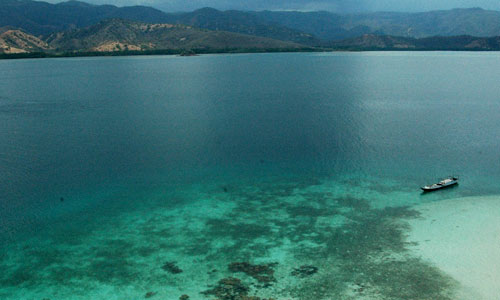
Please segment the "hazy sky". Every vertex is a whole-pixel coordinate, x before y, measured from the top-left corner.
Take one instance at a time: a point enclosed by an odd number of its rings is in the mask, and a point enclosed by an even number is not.
[[[473,7],[480,7],[488,9],[500,10],[500,0],[83,0],[81,1],[98,4],[112,4],[120,6],[134,5],[138,4],[152,6],[167,11],[188,11],[203,7],[212,7],[220,9],[261,10],[324,10],[341,12],[364,11],[424,11],[442,9]],[[63,2],[59,0],[44,0],[50,2]]]

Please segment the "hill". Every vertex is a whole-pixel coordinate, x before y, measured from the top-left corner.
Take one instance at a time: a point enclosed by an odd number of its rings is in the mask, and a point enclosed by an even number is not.
[[[445,51],[454,50],[485,51],[500,51],[500,36],[496,37],[485,38],[481,37],[463,36],[444,37],[440,36],[416,39],[412,38],[389,36],[381,36],[368,34],[360,37],[330,43],[331,49],[342,50],[351,50],[355,51],[378,50],[441,50]]]
[[[49,48],[48,44],[36,37],[26,33],[19,30],[15,30],[7,28],[0,28],[0,53],[6,53],[8,54],[17,53],[38,52],[48,50]]]
[[[46,41],[55,52],[67,51],[90,52],[131,51],[143,51],[173,49],[224,50],[231,49],[299,49],[304,47],[298,44],[270,39],[228,32],[204,30],[183,25],[169,24],[151,24],[119,19],[105,20],[90,27],[52,34]]]

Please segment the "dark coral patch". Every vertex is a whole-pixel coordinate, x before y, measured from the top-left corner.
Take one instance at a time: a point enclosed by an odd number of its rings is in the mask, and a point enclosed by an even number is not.
[[[145,298],[150,298],[156,295],[158,293],[154,292],[148,292],[145,294]]]
[[[234,262],[228,265],[228,269],[232,272],[243,272],[257,280],[259,282],[264,283],[275,282],[276,280],[274,277],[274,270],[273,268],[275,264],[253,265],[247,262]]]
[[[220,279],[217,286],[212,289],[203,292],[201,293],[207,296],[212,295],[216,297],[220,300],[237,300],[242,299],[248,295],[249,288],[242,283],[240,279],[235,278],[231,277]]]

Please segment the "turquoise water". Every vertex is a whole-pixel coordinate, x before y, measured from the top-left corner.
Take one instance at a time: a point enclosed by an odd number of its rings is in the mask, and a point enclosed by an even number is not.
[[[406,248],[406,219],[417,217],[412,205],[463,196],[498,194],[500,174],[500,98],[500,53],[375,52],[363,53],[214,55],[191,57],[158,56],[0,61],[0,298],[5,299],[175,299],[186,293],[192,299],[243,299],[247,296],[281,299],[451,299],[457,283],[432,266],[411,255]],[[462,177],[459,187],[428,195],[419,193],[419,186],[452,173]],[[231,266],[234,262],[248,262],[246,273]],[[168,262],[183,270],[178,273],[163,267]]]

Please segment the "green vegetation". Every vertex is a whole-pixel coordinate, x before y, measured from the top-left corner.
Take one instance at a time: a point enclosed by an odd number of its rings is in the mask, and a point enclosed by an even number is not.
[[[408,50],[413,51],[418,50],[431,51],[435,50],[456,51],[496,51],[500,50],[500,37],[485,38],[468,36],[440,37],[433,37],[417,39],[413,38],[408,38],[389,36],[369,35],[365,35],[360,37],[337,42],[333,42],[328,45],[334,50],[360,51],[383,50],[390,50],[403,51]]]

